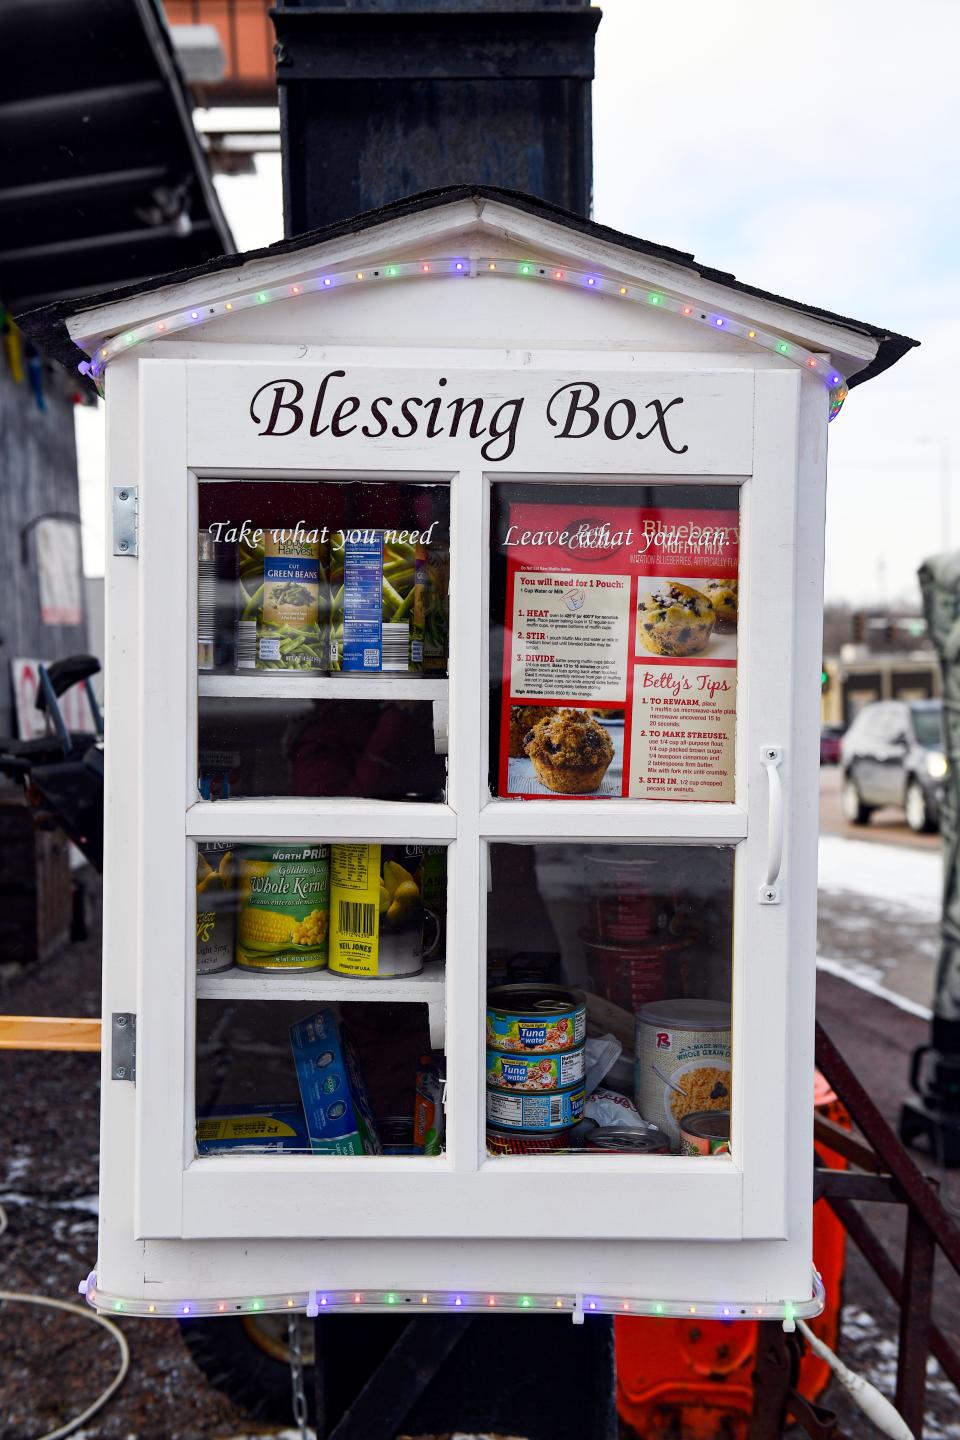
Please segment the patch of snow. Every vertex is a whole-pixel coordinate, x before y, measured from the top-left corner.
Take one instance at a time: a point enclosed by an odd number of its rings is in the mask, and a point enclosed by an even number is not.
[[[0,1205],[17,1205],[42,1209],[65,1210],[78,1210],[94,1216],[99,1215],[99,1196],[95,1194],[64,1200],[50,1200],[20,1192],[0,1192]]]
[[[6,1164],[6,1174],[4,1178],[4,1184],[12,1186],[23,1179],[29,1170],[32,1162],[32,1157],[28,1154],[21,1154],[8,1157]]]
[[[889,1002],[905,1012],[925,1020],[931,1020],[932,1010],[890,989],[881,983],[883,972],[873,966],[853,960],[817,955],[816,969],[840,978],[854,986]]]
[[[870,898],[889,906],[913,911],[919,916],[936,921],[940,919],[943,884],[943,860],[939,852],[847,839],[840,836],[822,835],[819,842],[819,888],[829,894],[847,892]]]
[[[842,1307],[840,1332],[841,1336],[840,1352],[845,1362],[855,1373],[861,1374],[891,1401],[895,1396],[898,1346],[897,1342],[885,1333],[875,1318],[862,1308],[850,1305]],[[942,1419],[956,1415],[956,1391],[933,1356],[928,1356],[927,1367],[926,1411],[923,1428],[924,1440],[957,1440],[960,1435],[960,1423]]]

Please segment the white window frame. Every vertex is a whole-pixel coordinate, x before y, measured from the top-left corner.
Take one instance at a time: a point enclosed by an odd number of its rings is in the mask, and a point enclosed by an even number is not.
[[[473,445],[408,446],[391,473],[314,448],[308,459],[280,445],[267,464],[257,446],[230,433],[212,450],[210,410],[249,390],[249,362],[141,361],[139,726],[138,1041],[134,1227],[136,1238],[593,1238],[632,1240],[738,1240],[787,1238],[787,1180],[811,1149],[793,1119],[792,1086],[808,1083],[810,1041],[790,1018],[794,976],[813,959],[795,953],[807,930],[794,924],[816,885],[808,844],[794,857],[795,818],[810,799],[797,794],[792,763],[796,666],[792,661],[798,607],[796,555],[802,498],[799,490],[801,377],[795,372],[712,369],[708,359],[649,354],[641,364],[652,385],[671,385],[679,372],[706,392],[733,374],[750,386],[747,417],[714,448],[709,473],[651,456],[650,469],[619,470],[607,447],[541,445],[507,473],[478,459]],[[267,476],[450,479],[451,489],[450,785],[446,806],[290,798],[207,803],[196,800],[196,477]],[[449,842],[450,930],[447,967],[448,1144],[439,1158],[289,1156],[194,1158],[192,1083],[195,1005],[192,837],[240,839],[307,838]],[[735,483],[742,486],[736,802],[721,804],[656,801],[512,801],[491,799],[487,789],[488,568],[489,486],[493,480],[576,480],[580,474],[612,482]],[[736,843],[732,1155],[690,1161],[680,1157],[566,1158],[562,1156],[487,1158],[484,1148],[485,844],[498,839]],[[782,746],[786,821],[781,903],[761,905],[758,892],[768,864],[767,779],[760,752],[771,744]],[[444,373],[482,371],[477,355],[455,354]],[[563,1204],[545,1205],[538,1177],[563,1190]],[[570,361],[545,354],[542,366],[575,377]],[[592,355],[590,368],[616,367],[616,357]],[[738,469],[723,471],[724,445],[738,458]],[[532,372],[514,360],[513,385]],[[805,978],[796,991],[805,1006],[809,992]]]

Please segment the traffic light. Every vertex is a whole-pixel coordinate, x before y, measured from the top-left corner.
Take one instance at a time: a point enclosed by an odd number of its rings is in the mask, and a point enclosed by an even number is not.
[[[822,661],[821,676],[821,693],[825,693],[828,691],[830,684],[830,675],[823,662]]]

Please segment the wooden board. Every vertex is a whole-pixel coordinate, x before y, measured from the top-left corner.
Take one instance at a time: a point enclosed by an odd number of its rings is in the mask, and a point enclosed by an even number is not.
[[[100,1052],[101,1047],[101,1022],[99,1017],[57,1017],[0,1015],[0,1049],[46,1051]]]

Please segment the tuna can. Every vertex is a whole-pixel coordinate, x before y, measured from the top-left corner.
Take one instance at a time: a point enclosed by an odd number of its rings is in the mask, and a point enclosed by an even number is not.
[[[577,1087],[563,1091],[536,1093],[506,1091],[489,1087],[486,1093],[486,1111],[488,1123],[501,1130],[525,1130],[540,1133],[569,1129],[582,1119],[585,1102],[585,1091],[582,1084]]]
[[[691,1113],[684,1116],[680,1126],[680,1155],[694,1156],[718,1154],[728,1154],[730,1150],[730,1111],[724,1110]]]
[[[243,968],[262,971],[304,971],[324,968],[327,964],[329,911],[329,849],[328,845],[247,847],[241,861],[241,900],[236,947],[237,963]]]
[[[488,1127],[486,1135],[487,1150],[493,1154],[534,1154],[555,1152],[566,1150],[570,1147],[571,1133],[567,1129],[546,1133],[541,1133],[518,1131],[499,1131]]]
[[[232,846],[227,842],[198,844],[197,855],[196,911],[196,966],[198,975],[215,974],[233,968],[235,944],[236,897],[234,882]]]
[[[655,1126],[643,1129],[634,1129],[616,1126],[596,1128],[588,1136],[585,1143],[586,1151],[641,1155],[670,1154],[670,1139],[664,1132]]]
[[[585,1048],[581,1046],[555,1054],[519,1054],[493,1050],[487,1050],[486,1069],[487,1084],[492,1088],[515,1091],[554,1091],[570,1087],[583,1081],[585,1073]]]
[[[554,985],[516,985],[499,986],[488,991],[486,1024],[488,1048],[503,1051],[549,1054],[582,1046],[586,1035],[586,1014],[585,997],[581,991]]]
[[[710,1109],[729,1110],[731,1090],[730,1064],[731,1052],[729,1003],[714,1000],[678,999],[661,1001],[644,1007],[637,1016],[635,1080],[636,1105],[644,1119],[663,1128],[670,1137],[673,1150],[679,1150],[681,1121],[686,1115]]]

